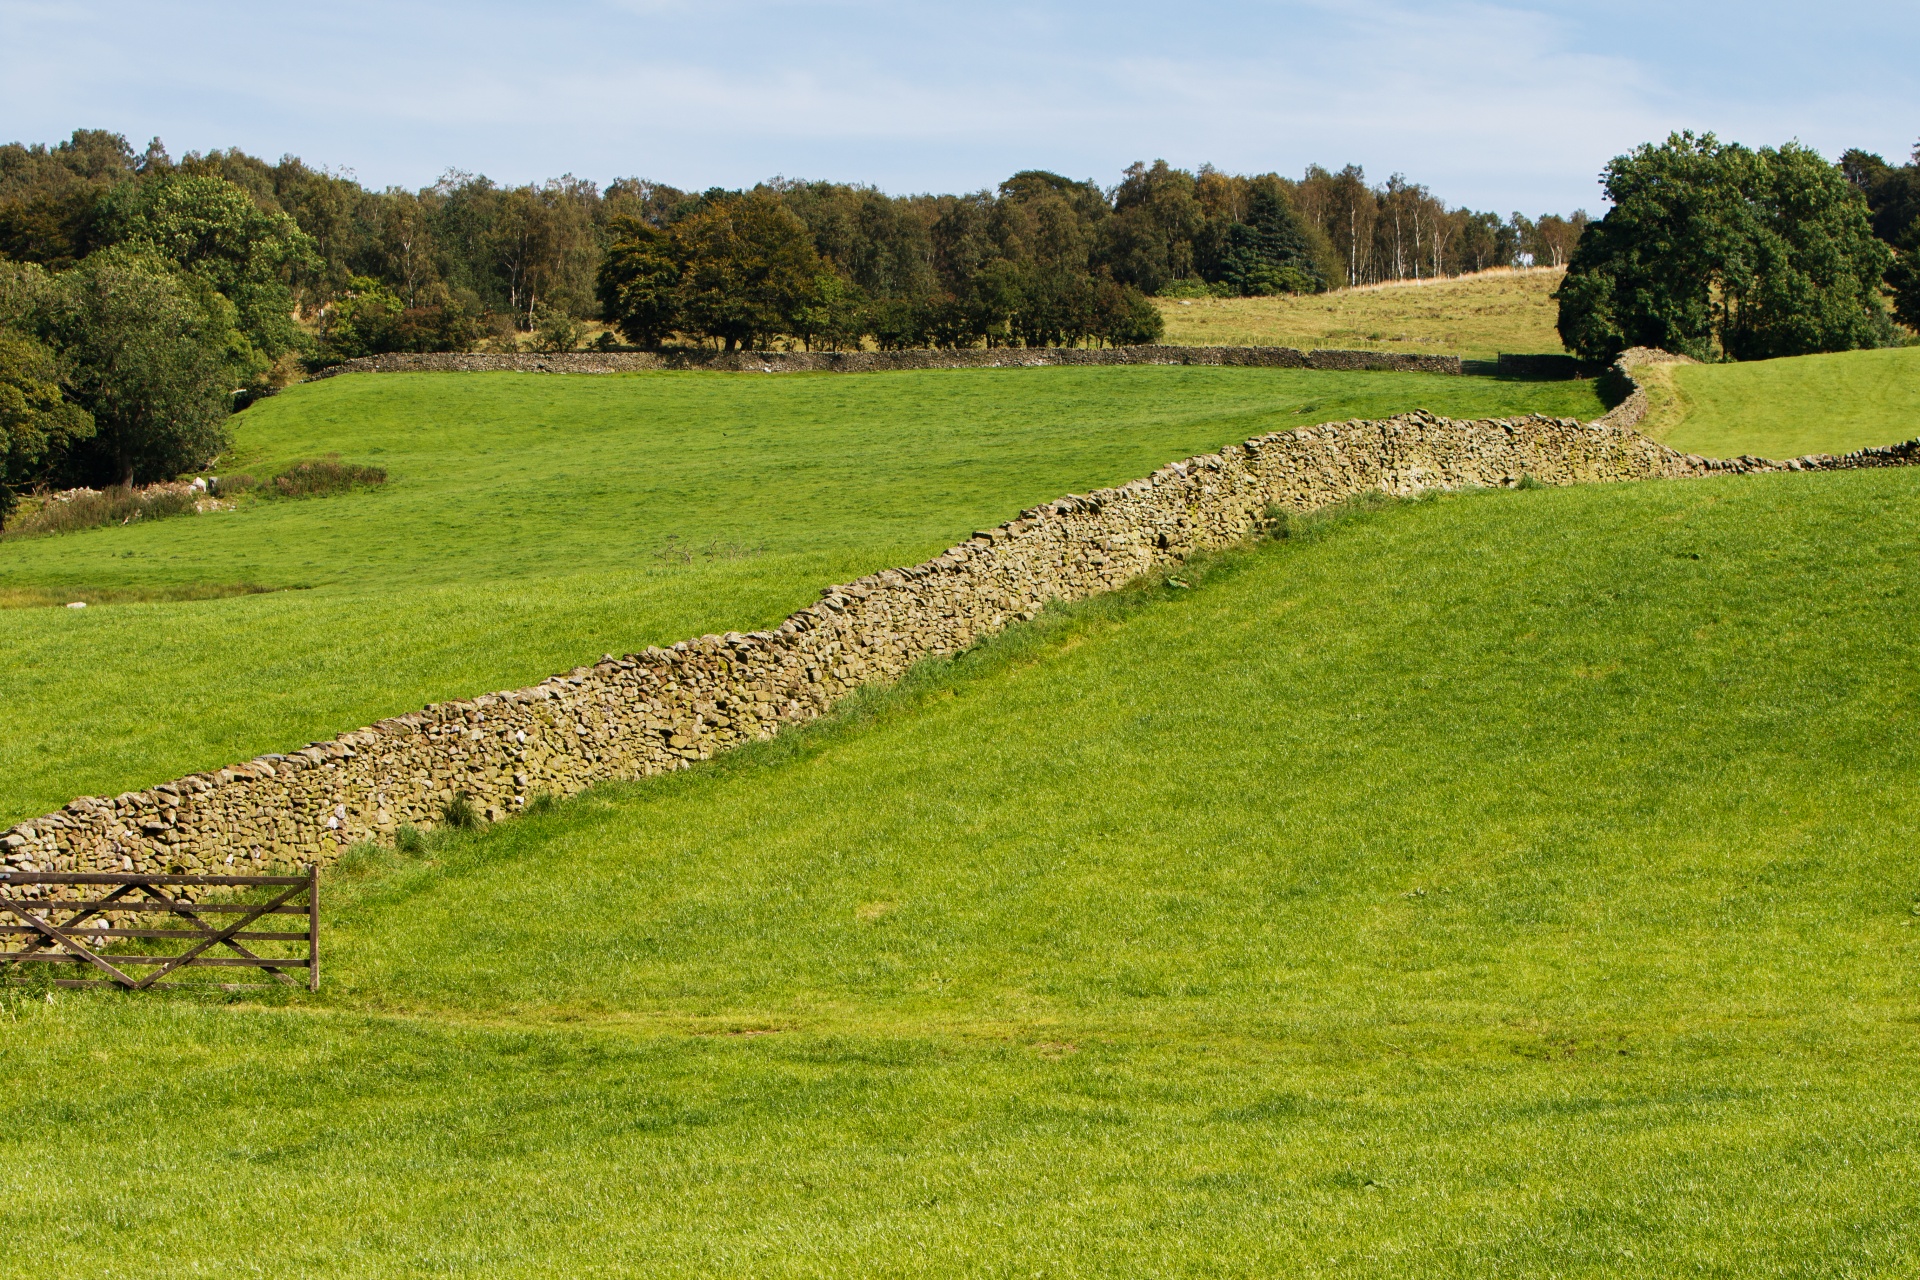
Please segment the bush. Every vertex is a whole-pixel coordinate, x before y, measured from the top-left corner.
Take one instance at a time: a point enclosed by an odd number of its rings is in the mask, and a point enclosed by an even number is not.
[[[385,470],[378,467],[342,463],[333,459],[298,462],[274,476],[270,483],[274,494],[281,497],[296,498],[333,495],[347,492],[357,487],[370,487],[384,484],[387,478]]]
[[[570,352],[576,350],[584,338],[586,327],[580,320],[563,310],[541,307],[538,312],[533,336],[535,350],[543,352]]]
[[[1104,279],[1095,290],[1093,335],[1116,347],[1156,343],[1164,333],[1165,317],[1145,296],[1131,286],[1119,285]]]
[[[322,334],[326,350],[331,356],[341,359],[361,357],[395,349],[397,328],[405,308],[400,298],[376,279],[357,276],[349,278],[346,290],[322,311]]]
[[[251,474],[239,474],[229,476],[208,478],[208,490],[211,497],[233,497],[256,488],[258,483]]]
[[[324,354],[319,361],[338,363],[346,359],[393,352],[434,352],[471,350],[485,334],[477,302],[465,296],[457,297],[441,285],[430,287],[420,305],[407,307],[396,293],[376,279],[356,276],[349,279],[347,290],[328,305],[323,315]],[[313,369],[321,362],[309,359],[308,368]]]

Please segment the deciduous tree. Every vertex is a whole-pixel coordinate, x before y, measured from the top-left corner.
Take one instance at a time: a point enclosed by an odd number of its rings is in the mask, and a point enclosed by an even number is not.
[[[222,177],[173,173],[118,187],[110,197],[107,219],[113,241],[154,255],[206,281],[232,304],[239,329],[267,361],[301,346],[302,337],[294,321],[290,277],[294,268],[313,262],[313,242],[285,213],[263,211],[245,191]]]
[[[1598,362],[1631,345],[1655,346],[1700,358],[1752,359],[1878,345],[1890,332],[1878,289],[1889,255],[1870,233],[1865,203],[1837,169],[1797,144],[1755,151],[1705,135],[1675,134],[1660,146],[1649,144],[1610,163],[1604,181],[1613,209],[1583,235],[1558,292],[1560,333],[1571,350]]]
[[[20,493],[45,481],[76,443],[89,438],[95,429],[91,415],[67,398],[61,386],[57,359],[52,351],[25,333],[0,326],[0,526],[4,524]]]
[[[78,266],[55,277],[36,319],[44,339],[58,351],[71,397],[93,415],[96,431],[70,450],[71,478],[84,482],[151,482],[204,466],[227,444],[226,427],[239,370],[250,357],[250,343],[235,329],[233,305],[200,276],[175,270],[156,254],[121,246],[93,253]]]

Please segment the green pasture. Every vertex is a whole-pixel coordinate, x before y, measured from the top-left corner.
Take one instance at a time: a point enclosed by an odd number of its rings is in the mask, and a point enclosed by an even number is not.
[[[1814,453],[1842,454],[1864,447],[1889,444],[1920,437],[1920,346],[1731,364],[1680,366],[1671,369],[1675,425],[1663,437],[1672,447],[1709,456],[1733,456],[1744,453],[1784,459]]]
[[[110,794],[306,743],[435,701],[524,685],[598,657],[710,632],[762,628],[814,599],[822,586],[924,558],[1039,501],[1144,476],[1168,461],[1286,426],[1423,407],[1456,416],[1598,412],[1591,387],[1400,374],[1150,367],[769,376],[687,373],[584,377],[496,374],[348,376],[295,387],[235,418],[238,452],[215,469],[266,476],[294,461],[332,454],[391,473],[384,489],[305,501],[256,501],[230,512],[0,544],[0,603],[94,602],[87,610],[0,607],[0,826],[55,808],[75,794]],[[218,597],[243,585],[276,590]]]
[[[1478,493],[1357,506],[1162,581],[1065,609],[851,703],[837,719],[669,777],[608,787],[484,832],[437,834],[420,855],[362,854],[327,886],[325,989],[264,1004],[13,991],[0,1011],[6,1255],[61,1275],[336,1276],[1895,1276],[1919,1270],[1918,829],[1920,476],[1891,470]]]

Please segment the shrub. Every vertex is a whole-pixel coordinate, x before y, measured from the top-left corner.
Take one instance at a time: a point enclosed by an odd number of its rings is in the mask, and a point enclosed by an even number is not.
[[[342,463],[334,459],[299,462],[274,476],[271,481],[272,490],[277,496],[293,498],[334,495],[347,492],[357,487],[370,487],[384,484],[387,477],[385,470],[378,467]]]
[[[1170,281],[1160,288],[1156,296],[1168,299],[1199,299],[1231,295],[1232,287],[1224,284],[1210,284],[1195,275]]]
[[[322,311],[322,334],[327,354],[337,358],[353,358],[396,349],[396,334],[405,306],[401,299],[377,279],[355,275],[349,279],[346,289]]]
[[[349,359],[392,352],[470,351],[485,334],[478,301],[467,294],[456,295],[438,282],[425,289],[415,305],[410,306],[377,278],[350,276],[346,290],[329,304],[322,313],[323,351],[303,362],[311,372]]]
[[[534,330],[534,346],[536,351],[557,353],[574,351],[580,346],[586,331],[585,324],[564,310],[541,307],[538,312]]]
[[[1096,288],[1092,334],[1114,346],[1142,345],[1157,342],[1164,333],[1165,320],[1160,311],[1138,290],[1103,280]]]
[[[258,483],[252,475],[243,473],[237,475],[208,477],[208,488],[210,496],[219,497],[232,497],[254,489]]]

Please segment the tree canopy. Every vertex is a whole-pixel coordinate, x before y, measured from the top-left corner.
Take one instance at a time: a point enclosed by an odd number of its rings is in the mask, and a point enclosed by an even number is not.
[[[1887,272],[1887,282],[1892,293],[1896,316],[1911,329],[1920,329],[1920,146],[1916,146],[1908,165],[1892,166],[1879,156],[1856,149],[1844,153],[1839,164],[1844,174],[1866,199],[1876,236],[1887,243],[1896,255]]]
[[[300,346],[289,279],[296,268],[317,266],[312,239],[286,213],[265,211],[241,188],[219,176],[167,173],[145,182],[123,184],[110,195],[99,219],[107,242],[147,252],[206,281],[233,305],[239,330],[268,361]]]
[[[1873,234],[1865,201],[1838,168],[1798,144],[1755,150],[1684,132],[1613,160],[1603,178],[1612,209],[1580,239],[1559,292],[1559,330],[1568,347],[1588,360],[1603,361],[1629,346],[1654,346],[1700,358],[1754,359],[1876,346],[1891,340],[1892,330],[1879,292],[1890,254]]]
[[[203,466],[227,444],[226,427],[238,376],[251,360],[250,342],[235,328],[234,306],[200,276],[176,270],[153,253],[122,245],[95,253],[51,279],[30,321],[40,337],[60,354],[63,383],[75,402],[92,415],[94,431],[70,445],[66,479],[148,483]]]
[[[73,445],[93,435],[94,425],[91,415],[67,398],[61,385],[58,362],[52,350],[21,332],[0,327],[0,525],[4,522],[22,490],[30,487],[56,465]]]

